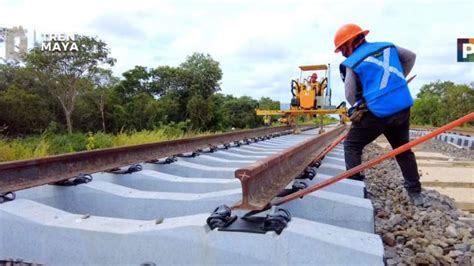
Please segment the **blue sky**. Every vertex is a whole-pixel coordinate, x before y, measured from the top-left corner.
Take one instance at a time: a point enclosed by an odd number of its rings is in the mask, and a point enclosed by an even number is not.
[[[298,65],[328,63],[332,64],[333,104],[344,100],[343,85],[338,72],[338,66],[344,57],[334,53],[333,41],[334,33],[341,25],[351,22],[371,31],[367,39],[371,41],[388,41],[411,50],[417,54],[417,61],[412,73],[418,77],[410,84],[412,95],[416,95],[422,84],[437,80],[451,80],[458,83],[469,83],[474,81],[474,63],[456,63],[456,38],[474,38],[474,1],[469,0],[437,1],[383,1],[379,0],[351,1],[251,1],[247,0],[231,1],[93,1],[86,0],[81,2],[0,0],[0,27],[11,27],[21,25],[29,30],[30,39],[34,28],[38,36],[43,33],[73,33],[96,36],[108,43],[117,62],[113,69],[116,76],[136,65],[151,67],[162,65],[175,66],[184,61],[186,57],[194,52],[208,53],[219,62],[224,73],[221,86],[223,93],[239,96],[246,95],[256,98],[267,96],[283,102],[289,102],[290,96],[289,88],[290,80],[299,76]]]

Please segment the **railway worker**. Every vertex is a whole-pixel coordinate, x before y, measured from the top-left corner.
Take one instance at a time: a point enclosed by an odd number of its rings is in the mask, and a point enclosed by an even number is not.
[[[265,128],[266,127],[270,127],[271,125],[271,116],[269,115],[265,115],[263,118]]]
[[[352,106],[353,113],[349,112],[352,124],[344,144],[346,168],[350,169],[361,164],[362,149],[382,134],[386,137],[393,149],[409,142],[409,130],[410,108],[413,103],[405,78],[411,70],[414,64],[416,56],[413,52],[386,42],[367,42],[365,38],[369,31],[363,30],[356,24],[346,24],[336,31],[334,39],[336,53],[341,52],[346,59],[340,65],[341,76],[344,82],[346,99]],[[421,194],[421,185],[415,157],[413,152],[409,150],[395,157],[404,176],[404,185],[413,204],[417,206],[423,205],[423,198]],[[350,178],[363,181],[364,175],[360,173]]]
[[[311,77],[310,75],[309,83],[310,85],[316,83],[317,81],[318,76],[317,73],[312,73]]]
[[[309,77],[308,84],[308,89],[311,88],[316,87],[316,90],[315,95],[317,96],[321,96],[322,94],[322,83],[318,82],[318,77],[317,73],[311,73],[313,74]]]

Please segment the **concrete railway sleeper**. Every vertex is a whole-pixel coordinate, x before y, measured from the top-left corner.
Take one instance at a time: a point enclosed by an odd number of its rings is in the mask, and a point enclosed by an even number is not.
[[[292,133],[290,128],[286,126],[281,127],[265,128],[240,131],[182,139],[137,145],[103,149],[46,157],[35,159],[0,163],[0,193],[13,192],[19,190],[56,182],[68,179],[75,176],[86,173],[92,173],[109,170],[114,170],[125,165],[132,165],[140,162],[154,160],[187,152],[195,152],[200,149],[206,148],[210,146],[223,145],[233,142],[241,143],[243,139],[247,139],[246,143],[250,143],[249,138],[264,137],[273,137]],[[312,127],[306,127],[302,130],[306,130]]]
[[[195,157],[164,156],[155,160],[137,161],[119,169],[125,170],[139,162],[143,170],[126,174],[103,172],[93,173],[91,182],[69,187],[65,186],[42,185],[17,191],[15,200],[0,204],[0,259],[18,259],[51,265],[100,263],[107,264],[138,264],[149,262],[160,264],[196,264],[217,265],[233,263],[266,264],[358,264],[383,265],[383,245],[379,236],[374,233],[373,208],[370,201],[364,198],[364,183],[352,180],[344,180],[321,191],[307,195],[300,201],[294,201],[249,218],[262,226],[256,231],[251,228],[245,234],[237,233],[230,227],[227,231],[211,230],[206,223],[212,210],[223,204],[230,206],[243,197],[240,181],[235,176],[236,170],[245,168],[263,159],[276,156],[313,138],[319,131],[314,129],[295,135],[288,135],[262,140],[238,147],[224,147],[223,143],[216,145],[221,148],[213,152],[201,152]],[[302,168],[297,180],[292,181],[279,192],[279,197],[302,190],[343,171],[343,154],[341,145],[336,145],[334,149],[312,166]],[[36,250],[28,244],[31,239],[40,239],[48,244]],[[233,209],[232,215],[243,216],[247,211]],[[307,246],[317,248],[319,252],[308,252]],[[328,132],[338,129],[330,126]],[[178,251],[187,249],[186,255]],[[93,247],[93,251],[85,247]]]
[[[224,205],[217,208],[206,221],[212,229],[217,227],[221,231],[261,232],[274,231],[279,235],[290,220],[289,213],[286,219],[281,218],[278,223],[268,228],[266,223],[284,210],[277,206],[288,203],[296,199],[303,197],[333,184],[393,157],[419,144],[436,137],[453,128],[473,120],[474,118],[474,113],[470,113],[446,125],[420,137],[388,153],[324,181],[309,187],[306,184],[289,190],[288,189],[276,195],[270,192],[276,191],[275,184],[287,184],[285,175],[280,173],[277,178],[271,179],[273,182],[264,182],[268,179],[265,170],[280,167],[284,168],[283,158],[287,160],[291,162],[295,161],[296,156],[285,158],[284,154],[270,159],[262,160],[250,166],[246,169],[240,169],[236,171],[236,177],[240,179],[242,183],[243,195],[241,201],[232,207],[252,210],[240,217],[235,216],[231,216],[230,208]],[[319,155],[310,163],[304,165],[310,165],[321,166],[321,159],[341,142],[345,138],[345,134],[341,134],[325,151],[318,150]],[[293,168],[295,172],[291,172],[288,176],[294,179],[298,177],[305,176],[305,174],[295,175],[303,170]],[[312,148],[307,144],[312,143],[308,141],[298,146],[304,146],[308,151]],[[255,215],[263,212],[267,212],[266,217],[260,217]],[[277,161],[276,166],[271,165],[273,161]],[[258,191],[252,195],[249,191]],[[226,209],[230,210],[223,213],[221,210]],[[314,140],[324,136],[313,137]],[[290,154],[292,150],[288,149],[287,153]],[[305,170],[306,176],[309,171]],[[260,190],[265,187],[265,191]],[[309,177],[314,176],[310,173]],[[255,181],[250,184],[249,181]],[[364,193],[366,196],[366,189]]]

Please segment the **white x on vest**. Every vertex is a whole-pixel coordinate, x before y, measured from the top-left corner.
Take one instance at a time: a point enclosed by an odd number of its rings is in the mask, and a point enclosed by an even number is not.
[[[383,68],[384,71],[383,76],[381,80],[379,89],[381,90],[385,88],[386,88],[390,74],[392,73],[403,79],[405,79],[404,75],[399,70],[392,66],[390,66],[390,47],[383,49],[383,61],[381,61],[374,57],[375,56],[370,56],[363,60],[366,62],[373,63]]]

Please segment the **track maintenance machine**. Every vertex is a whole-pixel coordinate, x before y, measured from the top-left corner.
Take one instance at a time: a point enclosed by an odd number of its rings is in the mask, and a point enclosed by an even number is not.
[[[322,129],[323,115],[334,114],[338,114],[342,123],[348,122],[347,110],[345,102],[336,107],[331,105],[330,69],[330,65],[321,64],[323,65],[309,65],[299,66],[301,71],[300,78],[291,80],[291,92],[293,96],[291,102],[289,110],[266,110],[256,109],[256,115],[263,116],[267,121],[270,116],[280,116],[279,121],[292,126],[294,133],[300,133],[297,124],[298,117],[305,117],[309,118],[319,116],[321,119],[321,131]],[[320,79],[318,73],[322,74]],[[308,72],[313,72],[309,76]]]

